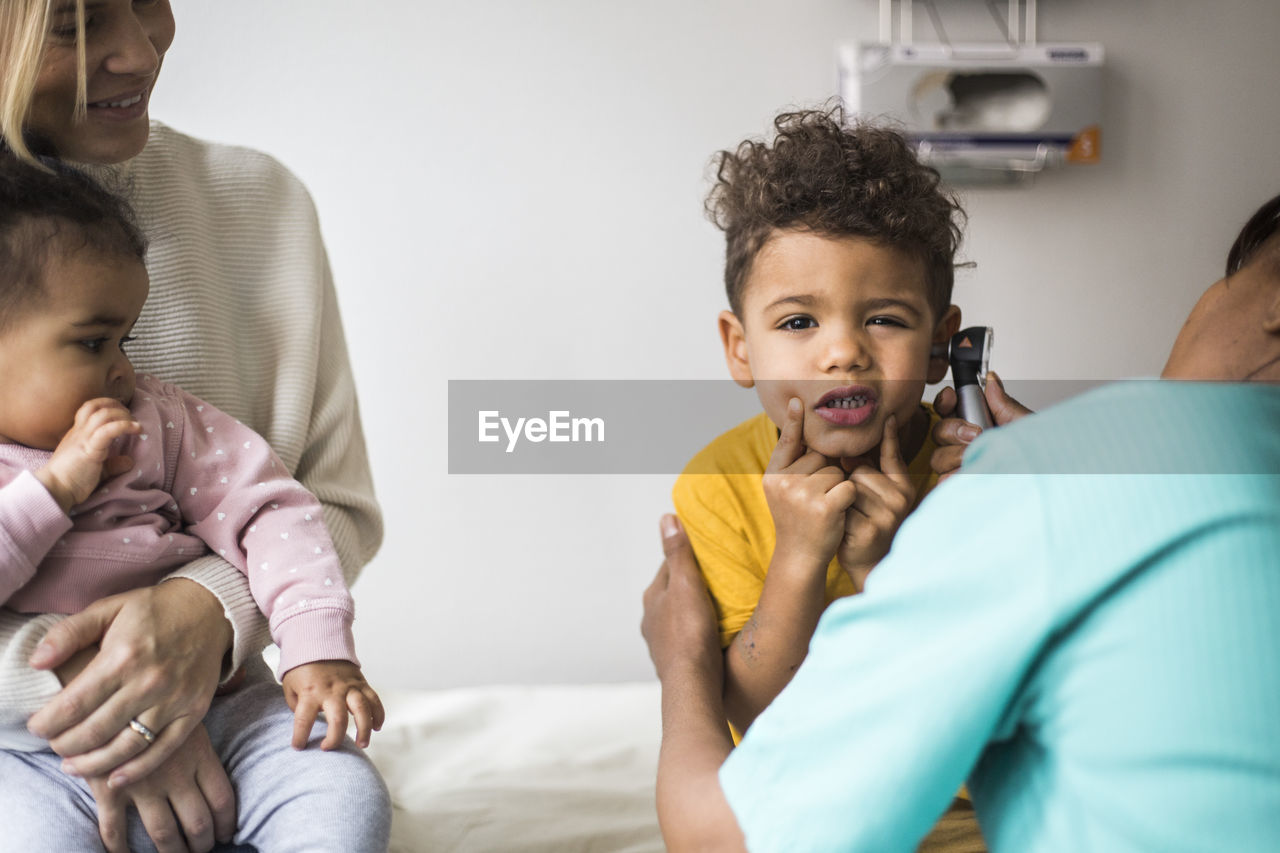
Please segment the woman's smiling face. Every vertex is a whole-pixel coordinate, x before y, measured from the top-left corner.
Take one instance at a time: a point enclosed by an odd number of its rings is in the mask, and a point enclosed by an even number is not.
[[[149,99],[166,52],[173,40],[175,26],[169,0],[85,0],[85,42],[87,89],[87,108],[85,118],[76,118],[78,75],[76,32],[76,3],[72,0],[54,0],[42,64],[25,127],[52,145],[60,158],[83,163],[118,163],[137,155],[145,145],[149,134]]]

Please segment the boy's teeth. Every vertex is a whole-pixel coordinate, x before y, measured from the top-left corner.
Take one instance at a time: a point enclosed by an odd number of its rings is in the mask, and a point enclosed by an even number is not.
[[[827,403],[827,407],[844,409],[859,408],[867,404],[867,398],[864,396],[855,396],[857,397],[841,398],[835,399]]]

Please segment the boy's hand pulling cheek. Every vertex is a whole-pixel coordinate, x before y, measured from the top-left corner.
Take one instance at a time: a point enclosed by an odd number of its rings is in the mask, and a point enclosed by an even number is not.
[[[857,591],[861,592],[867,576],[888,551],[898,528],[912,509],[916,494],[900,449],[896,417],[891,415],[885,422],[883,436],[880,446],[880,471],[864,464],[854,469],[848,478],[856,485],[856,496],[844,519],[843,535],[836,554],[842,567],[849,575]]]
[[[792,558],[802,558],[810,565],[825,569],[842,538],[845,514],[857,496],[857,489],[841,468],[816,451],[806,450],[803,440],[803,407],[799,398],[789,400],[786,417],[779,440],[763,477],[763,488],[776,530],[775,553],[785,554]]]

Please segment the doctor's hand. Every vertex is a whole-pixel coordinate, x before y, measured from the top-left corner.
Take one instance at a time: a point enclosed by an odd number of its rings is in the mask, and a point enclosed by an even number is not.
[[[641,628],[659,679],[665,683],[671,674],[677,672],[715,681],[717,696],[723,684],[723,656],[721,652],[716,618],[712,602],[685,531],[674,515],[663,515],[660,526],[665,558],[654,580],[643,595],[644,610]]]
[[[954,416],[957,396],[951,387],[945,387],[937,395],[934,402],[934,409],[943,418],[934,428],[932,436],[938,446],[931,456],[931,467],[939,476],[940,483],[961,467],[964,450],[983,431],[977,426]],[[985,399],[996,426],[1003,426],[1034,412],[1006,394],[1002,381],[993,370],[987,374],[984,392]]]

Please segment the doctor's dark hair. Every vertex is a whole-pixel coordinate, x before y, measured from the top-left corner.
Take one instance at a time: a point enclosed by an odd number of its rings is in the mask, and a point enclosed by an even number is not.
[[[82,172],[46,157],[33,165],[0,148],[0,330],[6,327],[20,310],[42,295],[45,269],[54,253],[70,254],[87,248],[99,254],[144,260],[147,243],[126,200],[110,192]]]
[[[1280,194],[1260,207],[1245,225],[1236,239],[1229,253],[1226,266],[1226,276],[1229,277],[1244,268],[1255,259],[1261,249],[1273,239],[1280,231]],[[1280,271],[1280,241],[1277,241],[1269,258]]]
[[[926,273],[929,303],[937,319],[951,302],[956,255],[966,215],[955,196],[941,188],[938,172],[920,162],[907,141],[895,130],[862,122],[848,123],[842,106],[787,112],[775,117],[773,141],[750,139],[715,155],[716,181],[705,202],[706,214],[726,234],[725,288],[733,312],[740,313],[745,285],[756,256],[778,230],[799,230],[829,237],[860,237],[919,259]]]

